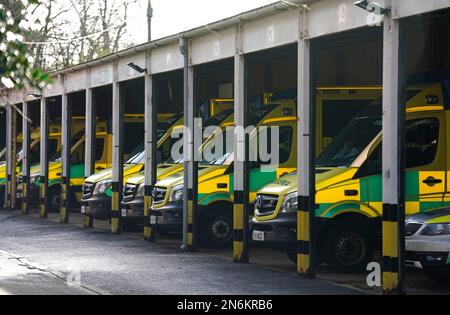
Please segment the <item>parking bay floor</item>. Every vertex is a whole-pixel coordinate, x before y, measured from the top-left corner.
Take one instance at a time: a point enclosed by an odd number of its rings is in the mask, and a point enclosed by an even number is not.
[[[56,214],[51,214],[49,220],[38,219],[36,214],[25,217],[16,212],[0,211],[0,294],[21,292],[23,284],[29,284],[22,289],[32,293],[89,294],[239,294],[346,294],[379,293],[379,289],[370,289],[365,286],[365,275],[338,275],[319,269],[319,280],[310,280],[295,276],[295,266],[281,253],[259,248],[252,248],[251,265],[236,264],[231,261],[231,254],[229,250],[200,251],[195,253],[184,253],[179,250],[180,240],[169,237],[160,238],[154,243],[143,242],[141,233],[126,233],[122,235],[110,235],[108,222],[97,222],[94,230],[81,229],[81,216],[75,213],[71,213],[71,224],[60,225]],[[437,293],[450,294],[450,290],[436,289],[434,285],[421,275],[416,273],[407,280],[412,286],[408,293]],[[20,257],[33,266],[42,266],[38,269],[31,267],[39,274],[29,273],[30,266],[23,266],[23,262],[13,257]],[[46,279],[43,285],[36,284],[36,291],[33,287],[36,279]],[[66,283],[68,277],[70,282]]]
[[[2,261],[9,257],[7,266],[0,269],[0,289],[3,293],[14,292],[14,281],[25,283],[30,279],[28,290],[32,292],[34,283],[31,279],[32,275],[22,271],[11,272],[11,263],[21,264],[10,257],[20,257],[31,265],[47,271],[40,275],[54,278],[64,283],[67,277],[77,283],[77,279],[82,286],[83,292],[120,294],[236,294],[353,294],[358,292],[349,288],[345,288],[323,281],[302,279],[285,272],[274,271],[252,265],[236,264],[227,259],[202,253],[182,253],[179,249],[167,247],[162,243],[151,244],[135,237],[124,235],[112,235],[103,229],[86,230],[76,225],[62,225],[52,220],[41,220],[34,214],[24,217],[17,212],[0,211],[0,250],[3,256]],[[35,293],[56,293],[54,290],[36,287]],[[60,293],[74,293],[61,289]]]

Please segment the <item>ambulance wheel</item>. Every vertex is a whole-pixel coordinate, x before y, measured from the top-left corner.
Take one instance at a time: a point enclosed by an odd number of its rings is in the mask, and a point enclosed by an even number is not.
[[[211,209],[205,210],[205,215],[201,218],[200,223],[200,229],[199,234],[200,238],[200,242],[207,247],[218,248],[224,248],[231,247],[233,240],[233,220],[231,210],[225,209],[215,209]]]
[[[49,197],[48,195],[50,207],[49,210],[50,213],[56,213],[60,212],[61,191],[59,185],[57,185],[50,188],[49,189]]]
[[[345,273],[355,273],[364,271],[372,259],[373,255],[373,246],[370,234],[371,229],[363,222],[348,222],[338,221],[332,225],[325,244],[325,259],[328,266],[332,269]]]

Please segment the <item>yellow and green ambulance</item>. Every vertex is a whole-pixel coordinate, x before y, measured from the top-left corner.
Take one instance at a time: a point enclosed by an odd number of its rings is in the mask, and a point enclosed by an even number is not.
[[[49,154],[53,155],[54,154],[61,149],[62,144],[61,137],[61,125],[57,123],[51,123],[49,126]],[[30,166],[32,167],[39,163],[40,159],[40,128],[35,128],[30,134]],[[18,190],[21,189],[22,177],[20,174],[22,167],[21,163],[23,159],[23,151],[22,147],[23,141],[23,136],[21,133],[17,139],[17,164],[16,173],[18,180]],[[6,177],[6,163],[0,165],[0,202],[3,201]],[[79,117],[73,117],[72,127],[72,131],[76,133],[84,129],[84,121]],[[20,198],[19,190],[17,196]]]
[[[204,245],[219,247],[231,245],[233,228],[232,219],[232,209],[234,194],[234,161],[233,146],[227,143],[234,135],[234,124],[230,122],[230,126],[224,126],[224,131],[222,137],[217,137],[205,145],[202,151],[212,151],[208,146],[217,147],[217,141],[224,146],[222,156],[215,159],[202,161],[199,166],[198,183],[198,199],[200,239]],[[250,110],[248,124],[257,128],[250,134],[250,138],[253,142],[261,127],[278,126],[280,139],[279,150],[280,162],[278,167],[262,172],[260,168],[261,162],[254,162],[250,174],[250,201],[252,201],[258,189],[283,174],[292,172],[296,166],[296,124],[297,120],[296,111],[296,101],[292,99],[280,99],[273,103],[265,105],[256,110]],[[182,231],[183,205],[183,172],[178,172],[161,180],[156,184],[152,194],[153,202],[151,215],[157,231],[164,232],[178,232]]]
[[[144,218],[144,197],[145,177],[143,171],[135,176],[131,177],[126,181],[123,192],[121,215],[124,222],[129,223],[142,223]],[[226,126],[232,126],[234,122],[234,110],[224,108],[206,121],[203,125],[203,130],[214,125],[220,128],[226,128]],[[157,171],[157,180],[161,180],[184,169],[183,159],[175,160],[170,156],[164,163],[158,164]],[[215,134],[212,134],[203,142],[202,147],[214,140]]]
[[[85,168],[85,134],[84,129],[74,135],[71,140],[73,144],[71,148],[70,182],[72,195],[70,196],[72,203],[80,203],[82,192],[82,186],[84,182]],[[95,170],[100,171],[111,167],[112,163],[112,136],[109,123],[105,122],[96,122],[96,139],[95,144],[96,148],[95,163]],[[50,212],[58,212],[60,205],[61,171],[61,150],[49,158],[48,181],[49,188],[48,192],[50,200]],[[36,165],[31,169],[30,182],[30,198],[32,207],[37,205],[39,199],[40,177],[40,165]],[[124,128],[138,134],[142,133],[144,126],[144,115],[126,114],[124,118]],[[134,148],[138,145],[136,137],[129,137],[132,139],[125,148],[124,153],[126,156],[130,154]]]
[[[379,244],[380,238],[382,207],[382,157],[381,153],[382,129],[382,102],[378,100],[368,106],[353,118],[325,149],[316,160],[316,220],[318,231],[319,261],[325,261],[330,267],[343,271],[355,271],[364,270],[372,258],[374,250]],[[428,83],[409,87],[407,91],[406,128],[406,211],[408,215],[421,212],[438,207],[449,202],[448,169],[449,161],[447,131],[446,125],[450,123],[450,113],[448,109],[449,86],[438,83]],[[263,188],[258,192],[252,224],[254,241],[263,243],[268,246],[283,249],[294,258],[297,231],[296,220],[298,175],[292,174],[281,178]]]
[[[110,219],[111,215],[112,179],[112,170],[106,170],[87,178],[83,186],[81,213],[98,220],[105,220]],[[182,113],[167,117],[167,114],[158,114],[158,120],[157,137],[158,141],[157,148],[158,171],[159,176],[163,176],[171,174],[178,171],[182,166],[182,161],[171,161],[170,156],[172,147],[177,140],[171,138],[172,132],[182,130],[184,126],[184,118]],[[128,179],[143,171],[145,159],[144,147],[142,143],[141,147],[136,149],[136,155],[131,157],[124,166],[124,192],[127,188],[126,183]],[[209,103],[210,107],[214,110],[215,115],[209,118],[209,123],[220,122],[231,115],[230,104],[234,100],[226,99],[211,99]],[[141,221],[139,216],[137,221]],[[137,175],[140,177],[144,175]]]
[[[98,220],[103,220],[110,219],[111,215],[112,179],[112,169],[108,168],[96,173],[85,180],[82,189],[81,204],[81,213]],[[170,150],[172,142],[170,138],[171,133],[175,130],[183,127],[184,123],[184,119],[182,114],[176,114],[163,122],[161,117],[158,118],[157,139],[158,155],[160,160],[167,159],[170,154]],[[142,171],[144,167],[145,160],[144,143],[142,142],[132,153],[126,162],[123,169],[125,182],[130,177]],[[170,170],[170,166],[165,169],[168,173]],[[176,172],[179,166],[174,166]]]
[[[75,134],[71,140],[73,144],[71,148],[71,159],[70,174],[71,178],[70,183],[73,187],[71,200],[77,201],[80,189],[76,187],[81,185],[80,181],[84,180],[84,167],[85,133],[84,129]],[[60,205],[61,166],[61,150],[59,150],[49,157],[48,174],[48,178],[50,205],[49,212],[58,212]],[[111,166],[111,154],[110,150],[107,146],[108,140],[111,141],[110,133],[108,134],[105,122],[97,122],[96,145],[96,168],[105,168]],[[40,164],[38,163],[30,168],[30,190],[29,194],[30,202],[30,207],[34,208],[38,206],[39,202],[40,176]],[[18,184],[18,196],[21,197],[22,187]],[[22,182],[20,178],[19,184]]]
[[[226,246],[230,244],[232,227],[231,214],[233,194],[233,160],[227,152],[223,159],[202,165],[199,169],[199,202],[202,228],[200,237],[204,244],[214,246]],[[296,90],[289,90],[272,93],[265,93],[262,105],[268,106],[259,111],[251,111],[254,115],[253,124],[264,126],[280,126],[281,136],[280,154],[283,163],[278,169],[271,172],[260,172],[258,163],[254,163],[251,171],[250,190],[250,202],[254,199],[257,190],[265,184],[281,175],[294,171],[296,163],[296,150],[292,151],[292,146],[296,146],[296,108],[295,104]],[[347,86],[345,87],[322,87],[317,89],[319,115],[333,121],[336,106],[339,105],[346,117],[350,117],[369,103],[381,96],[381,87],[364,86],[356,87]],[[157,183],[154,193],[154,205],[153,212],[158,223],[156,228],[165,232],[177,232],[181,231],[183,174],[179,172]],[[143,196],[139,193],[135,195],[130,194],[123,206],[123,216],[138,209],[143,209]],[[325,147],[328,140],[335,136],[339,128],[345,124],[344,119],[333,123],[332,128],[323,128],[317,124],[321,136],[320,145]],[[129,179],[128,184],[136,190],[143,187],[144,180],[142,176]],[[260,108],[261,104],[251,103],[249,107]],[[213,142],[209,145],[214,146]]]

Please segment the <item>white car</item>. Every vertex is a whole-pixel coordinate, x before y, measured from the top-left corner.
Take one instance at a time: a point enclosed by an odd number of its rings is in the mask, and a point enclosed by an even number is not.
[[[434,280],[440,282],[450,283],[450,208],[430,211],[410,217],[406,220],[405,232],[406,234],[406,264],[410,266],[416,267],[424,270],[425,274]]]

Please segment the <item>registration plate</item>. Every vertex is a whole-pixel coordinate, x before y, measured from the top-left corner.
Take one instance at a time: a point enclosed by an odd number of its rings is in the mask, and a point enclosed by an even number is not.
[[[253,237],[252,237],[254,241],[264,241],[265,239],[265,232],[259,231],[253,231]]]
[[[157,216],[152,216],[154,215],[150,216],[150,223],[151,225],[155,225],[157,222]]]
[[[81,206],[81,213],[84,214],[88,212],[89,208],[88,206]]]
[[[127,209],[122,209],[121,212],[121,216],[123,217],[127,217]]]

